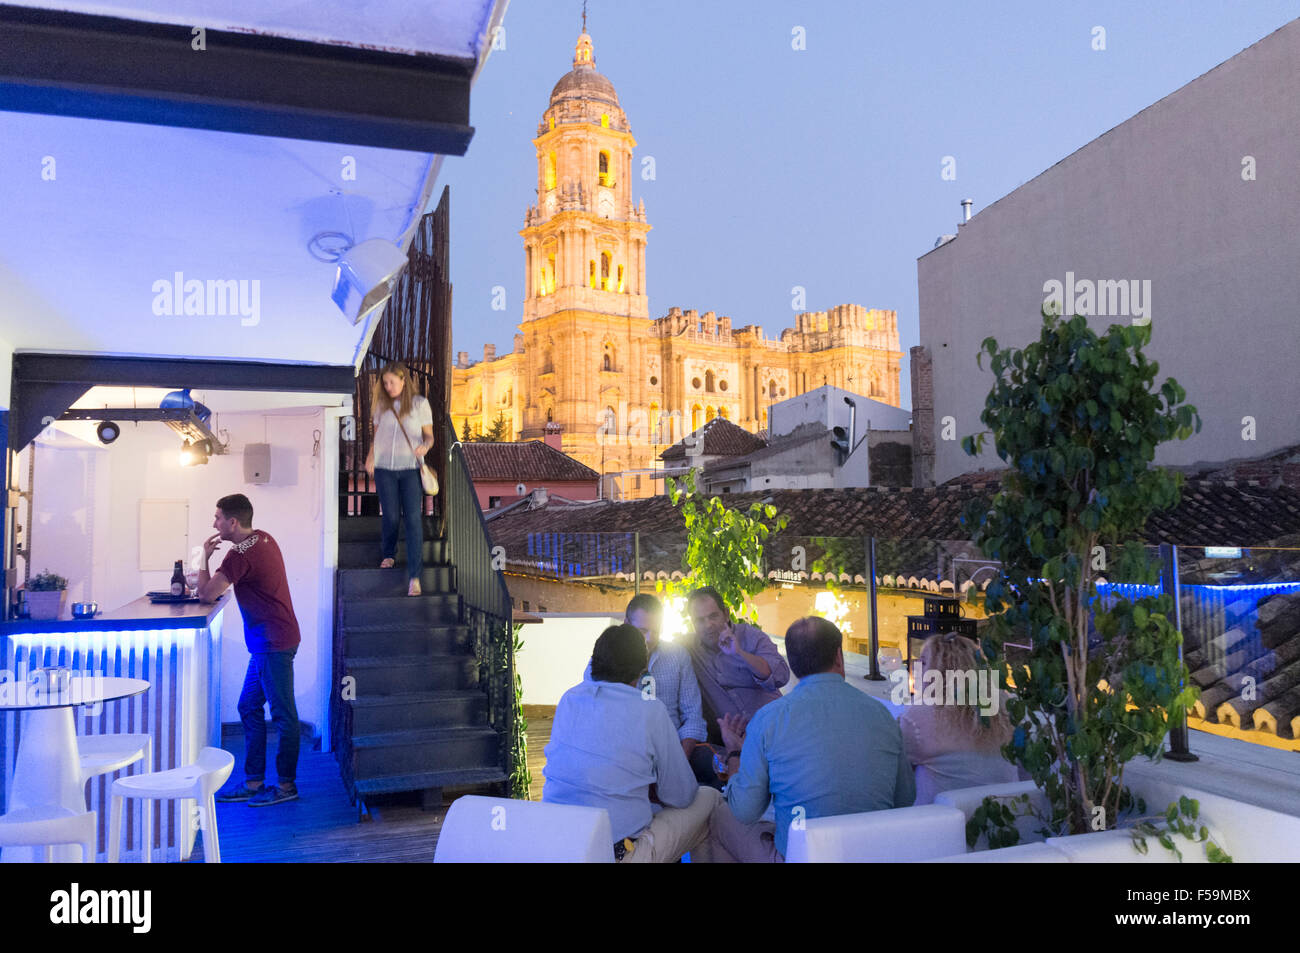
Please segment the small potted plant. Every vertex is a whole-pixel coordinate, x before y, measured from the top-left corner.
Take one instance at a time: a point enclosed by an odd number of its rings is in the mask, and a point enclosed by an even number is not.
[[[66,595],[67,579],[63,577],[45,570],[31,578],[26,585],[26,600],[31,620],[55,620],[59,618]]]

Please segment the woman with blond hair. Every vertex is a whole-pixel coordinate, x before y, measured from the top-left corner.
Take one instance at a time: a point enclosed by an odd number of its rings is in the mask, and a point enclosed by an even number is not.
[[[408,595],[421,595],[424,491],[421,482],[420,465],[434,444],[432,411],[429,402],[416,392],[408,369],[400,363],[390,363],[384,367],[375,383],[372,396],[374,438],[365,465],[366,472],[373,475],[381,509],[382,531],[382,568],[394,567],[400,514],[405,528]]]
[[[913,688],[914,693],[899,720],[905,754],[915,769],[916,805],[933,803],[934,797],[943,791],[1020,780],[1017,768],[1003,757],[1000,748],[1011,740],[1013,732],[1001,695],[999,673],[989,666],[972,640],[951,633],[927,638],[921,650],[921,674]]]

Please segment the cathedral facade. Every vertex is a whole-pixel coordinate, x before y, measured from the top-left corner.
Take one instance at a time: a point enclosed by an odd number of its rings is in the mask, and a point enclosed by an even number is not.
[[[730,317],[673,307],[663,316],[650,318],[645,267],[646,237],[650,230],[643,201],[635,202],[631,191],[635,142],[612,83],[595,69],[591,37],[584,31],[577,42],[572,69],[555,84],[535,138],[538,204],[526,210],[523,237],[526,281],[522,322],[511,353],[497,357],[494,344],[485,346],[483,361],[471,362],[463,351],[454,364],[451,415],[457,431],[488,432],[500,417],[508,424],[506,439],[538,439],[558,433],[563,451],[606,476],[606,494],[635,499],[662,491],[662,482],[652,478],[662,451],[718,414],[755,433],[766,429],[769,405],[827,384],[900,406],[900,357],[896,312],[846,304],[821,312],[801,313],[779,339],[768,339],[759,325],[733,328]]]

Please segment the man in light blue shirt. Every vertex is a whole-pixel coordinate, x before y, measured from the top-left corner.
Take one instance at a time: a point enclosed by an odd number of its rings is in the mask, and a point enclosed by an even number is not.
[[[707,732],[700,692],[689,653],[683,646],[661,641],[662,617],[662,604],[656,596],[645,592],[632,597],[626,609],[625,621],[640,631],[645,641],[648,657],[647,667],[637,687],[663,702],[698,781],[721,789],[712,766],[713,752],[706,745],[697,757],[694,750],[706,740]],[[590,680],[590,662],[584,674],[584,680]]]
[[[722,801],[718,791],[698,785],[664,704],[637,685],[647,663],[645,640],[638,629],[625,624],[607,628],[593,647],[590,679],[567,691],[558,704],[546,753],[544,802],[604,808],[609,813],[615,858],[632,862],[674,862],[684,853],[693,852],[693,860],[705,860],[710,815]],[[653,784],[660,809],[656,814],[650,798]]]
[[[722,735],[728,747],[728,766],[736,771],[727,788],[728,811],[716,811],[711,822],[714,861],[783,861],[791,821],[911,806],[915,797],[914,774],[903,752],[901,731],[886,706],[845,682],[841,632],[830,622],[819,617],[806,617],[790,625],[784,645],[791,669],[800,681],[789,694],[764,706],[745,724],[742,718],[730,714],[721,718]],[[758,823],[770,800],[774,803],[775,825]]]

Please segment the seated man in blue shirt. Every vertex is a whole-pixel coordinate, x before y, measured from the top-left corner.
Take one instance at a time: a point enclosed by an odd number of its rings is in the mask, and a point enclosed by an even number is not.
[[[609,812],[616,860],[631,862],[675,862],[683,853],[692,852],[692,860],[706,860],[709,817],[722,801],[719,791],[698,785],[664,704],[638,686],[647,663],[646,646],[641,631],[625,623],[605,630],[595,644],[591,662],[591,681],[585,681],[564,693],[557,708],[545,757],[543,802],[604,808]],[[658,805],[651,805],[650,786],[656,786]]]
[[[818,617],[804,617],[789,626],[785,646],[790,666],[799,681],[789,694],[760,708],[745,725],[743,718],[728,714],[719,721],[728,750],[728,767],[739,768],[728,786],[726,799],[731,811],[716,811],[711,822],[712,859],[721,862],[782,862],[786,851],[791,821],[910,806],[916,797],[913,770],[904,754],[901,731],[886,706],[845,682],[841,632],[831,622]],[[772,799],[776,825],[757,823]]]
[[[653,594],[641,593],[633,597],[626,608],[625,621],[640,631],[644,638],[648,655],[647,667],[638,687],[664,704],[697,779],[703,784],[722,789],[713,767],[713,750],[705,744],[707,733],[700,692],[689,653],[683,646],[661,641],[663,613],[661,601]],[[584,680],[590,680],[590,662],[584,674]]]

